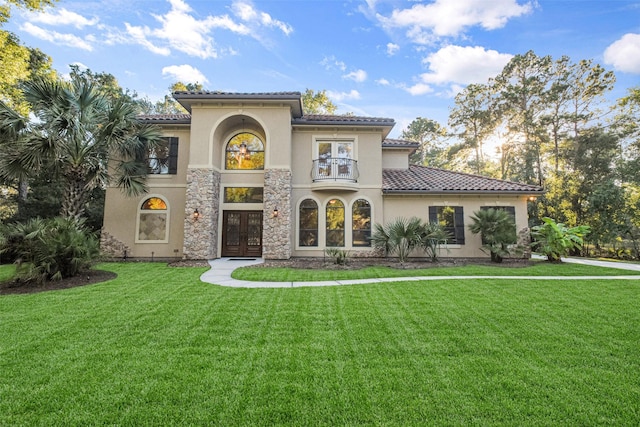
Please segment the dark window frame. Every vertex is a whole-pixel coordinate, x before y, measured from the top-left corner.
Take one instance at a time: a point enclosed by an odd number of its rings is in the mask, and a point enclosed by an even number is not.
[[[451,208],[454,210],[453,219],[454,223],[453,227],[444,227],[445,231],[449,232],[451,239],[447,241],[447,244],[456,244],[463,245],[465,244],[464,215],[464,210],[462,206],[429,206],[429,221],[439,223],[440,216],[445,208]]]

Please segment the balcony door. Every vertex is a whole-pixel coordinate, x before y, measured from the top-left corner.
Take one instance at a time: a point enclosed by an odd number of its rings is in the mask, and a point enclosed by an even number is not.
[[[263,211],[223,211],[222,257],[260,257],[262,254]]]
[[[317,175],[320,179],[324,178],[337,179],[348,179],[352,177],[353,141],[324,141],[320,140],[317,144],[318,150]]]

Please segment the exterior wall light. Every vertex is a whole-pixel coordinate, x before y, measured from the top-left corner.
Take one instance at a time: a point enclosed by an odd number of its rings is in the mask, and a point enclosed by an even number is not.
[[[277,208],[275,208],[272,215],[272,218],[277,218],[279,216],[279,212]]]
[[[197,208],[196,208],[193,213],[193,219],[194,221],[198,221],[198,220],[200,216],[200,214]]]

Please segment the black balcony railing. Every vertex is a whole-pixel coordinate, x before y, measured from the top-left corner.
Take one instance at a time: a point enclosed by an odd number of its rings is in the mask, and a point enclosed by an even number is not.
[[[345,158],[325,158],[323,159],[317,159],[313,161],[313,167],[311,172],[312,182],[329,181],[358,182],[359,173],[356,160]]]

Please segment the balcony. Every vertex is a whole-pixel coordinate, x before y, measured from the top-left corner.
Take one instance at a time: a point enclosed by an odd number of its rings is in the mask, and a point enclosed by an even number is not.
[[[338,190],[340,189],[354,191],[358,189],[358,182],[359,172],[356,160],[348,158],[322,158],[313,161],[313,167],[311,172],[312,182],[312,188],[315,190]]]

